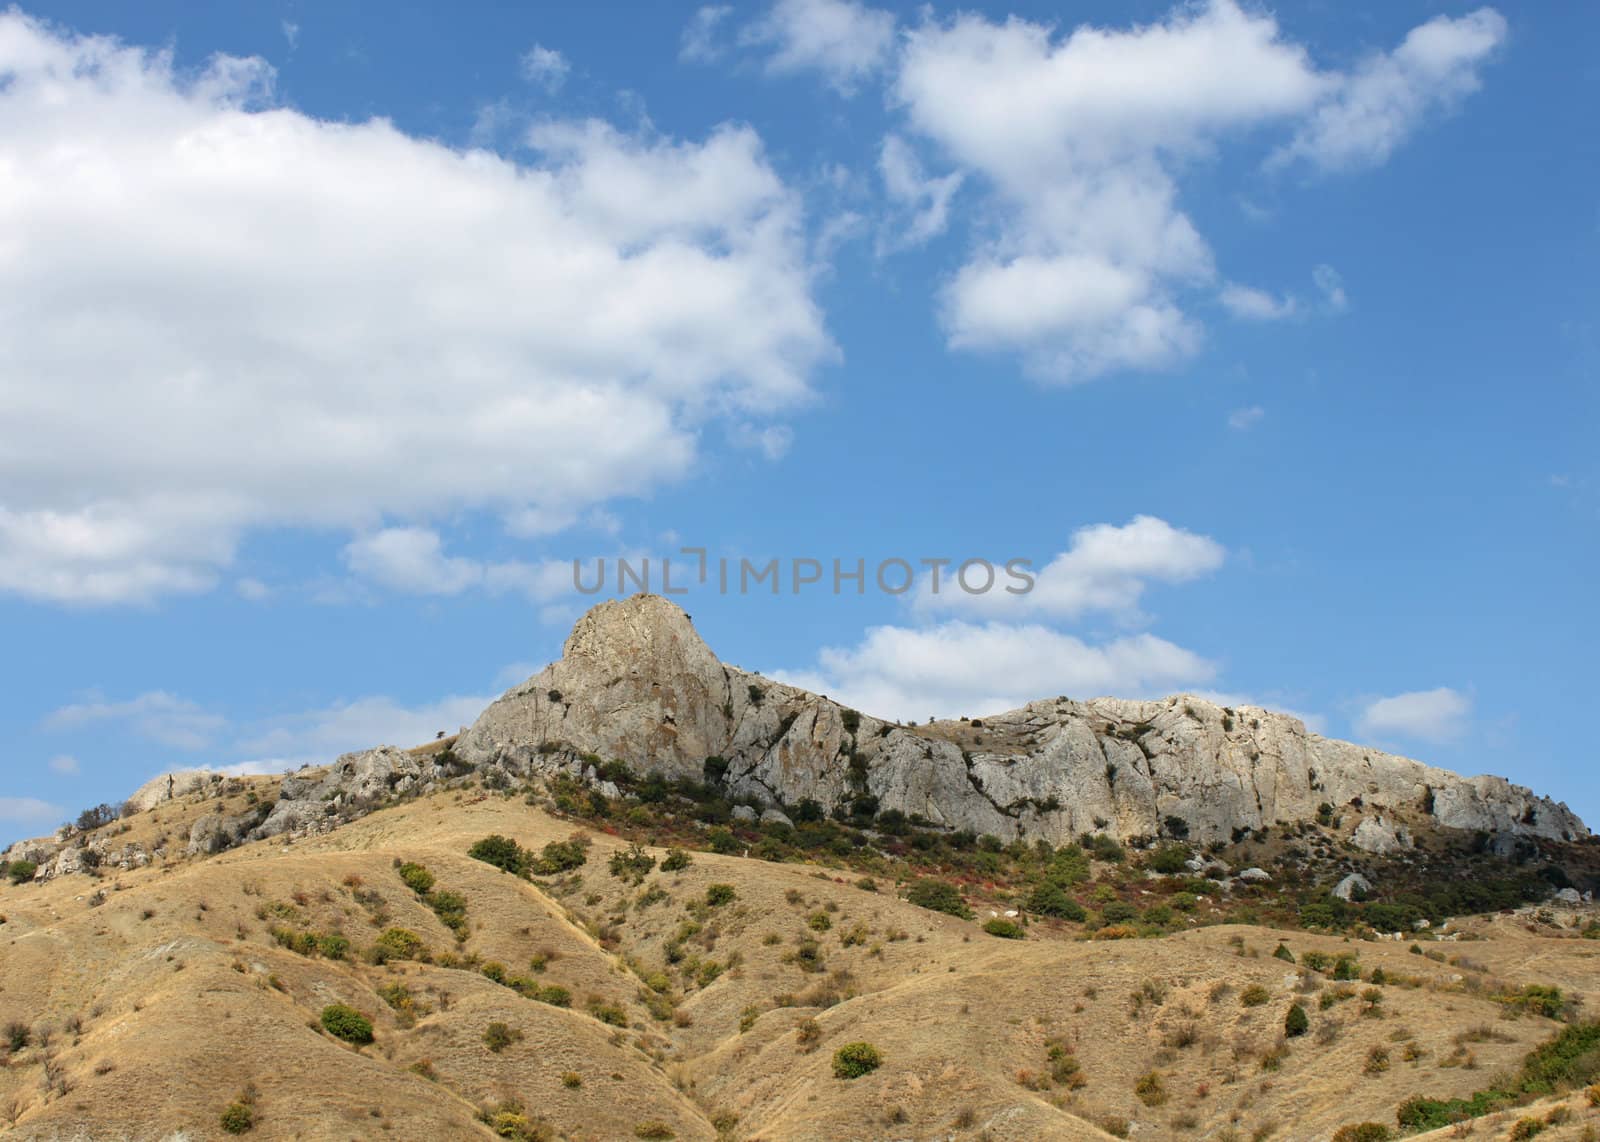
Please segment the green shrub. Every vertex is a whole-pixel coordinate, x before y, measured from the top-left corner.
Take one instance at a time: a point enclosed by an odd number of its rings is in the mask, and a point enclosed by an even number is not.
[[[1169,1097],[1159,1072],[1149,1071],[1137,1080],[1134,1090],[1136,1095],[1146,1106],[1153,1107],[1163,1105]]]
[[[660,866],[663,872],[674,872],[682,870],[690,866],[692,862],[692,858],[688,852],[678,848],[669,848],[666,856],[662,861]]]
[[[1285,1019],[1285,1033],[1288,1038],[1298,1037],[1305,1034],[1309,1028],[1309,1020],[1304,1007],[1297,1003],[1290,1007]]]
[[[1546,1124],[1537,1118],[1529,1117],[1524,1117],[1514,1124],[1507,1137],[1514,1142],[1535,1138],[1545,1130]]]
[[[586,838],[581,838],[547,843],[541,851],[540,855],[531,861],[531,872],[542,876],[551,876],[580,867],[586,863],[587,855],[585,849]]]
[[[342,960],[346,958],[350,948],[350,941],[342,935],[337,934],[317,935],[317,949],[319,953],[329,959]]]
[[[1265,1005],[1270,999],[1270,992],[1260,984],[1252,984],[1243,989],[1240,994],[1240,1003],[1246,1007],[1255,1007]]]
[[[1147,867],[1156,872],[1166,875],[1178,874],[1185,871],[1187,861],[1190,857],[1190,851],[1186,846],[1173,844],[1162,846],[1147,859]]]
[[[1080,922],[1086,918],[1086,913],[1082,906],[1068,894],[1060,884],[1053,882],[1048,882],[1035,888],[1026,901],[1027,910],[1037,914],[1055,917]]]
[[[1102,916],[1105,923],[1111,925],[1129,923],[1138,916],[1138,909],[1131,904],[1120,900],[1113,900],[1104,906],[1102,910]]]
[[[987,921],[983,926],[984,932],[997,937],[1009,939],[1025,939],[1025,929],[1020,925],[1002,917],[995,917]]]
[[[1273,953],[1273,957],[1292,964],[1296,962],[1295,957],[1291,950],[1284,943],[1280,942]]]
[[[925,879],[916,882],[908,889],[907,900],[915,905],[967,919],[974,915],[964,902],[959,890],[953,885],[939,880]]]
[[[7,875],[13,884],[20,884],[33,879],[37,870],[36,862],[26,860],[12,861],[7,870]]]
[[[841,1047],[834,1053],[832,1066],[834,1077],[842,1079],[857,1079],[879,1068],[882,1063],[882,1057],[877,1048],[867,1042],[852,1042]]]
[[[373,957],[376,963],[385,963],[391,960],[426,960],[428,955],[426,945],[420,936],[410,930],[396,927],[387,929],[382,933],[375,944]]]
[[[656,866],[656,859],[637,843],[631,843],[627,849],[613,853],[608,863],[610,873],[613,876],[636,881],[640,880]]]
[[[708,905],[714,907],[726,904],[734,900],[736,896],[736,891],[733,885],[719,883],[708,886],[705,899]]]
[[[359,1045],[371,1043],[373,1039],[373,1028],[370,1020],[351,1007],[341,1004],[334,1004],[326,1007],[321,1011],[320,1020],[323,1028],[336,1037],[348,1042]]]
[[[525,873],[531,862],[529,853],[513,840],[497,834],[493,834],[479,840],[468,851],[468,856],[517,875]]]
[[[634,1133],[637,1138],[651,1140],[669,1140],[677,1138],[675,1132],[665,1123],[658,1120],[652,1120],[636,1125]]]
[[[490,1052],[498,1054],[524,1037],[523,1032],[512,1028],[506,1023],[499,1021],[495,1021],[488,1024],[484,1033],[483,1040]]]
[[[252,1105],[244,1100],[237,1100],[226,1107],[220,1117],[220,1124],[223,1131],[231,1135],[240,1135],[251,1131],[255,1124],[255,1113]]]
[[[435,877],[425,866],[414,862],[407,862],[399,865],[398,874],[401,880],[415,893],[419,895],[424,895],[432,889],[435,883]]]

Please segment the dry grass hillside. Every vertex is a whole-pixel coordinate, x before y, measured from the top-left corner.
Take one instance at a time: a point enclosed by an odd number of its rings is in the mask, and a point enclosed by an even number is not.
[[[889,877],[695,850],[682,868],[663,869],[666,847],[637,848],[591,824],[584,843],[556,849],[578,866],[520,878],[467,855],[477,841],[496,833],[535,853],[572,837],[579,825],[517,795],[467,787],[408,800],[316,837],[252,843],[213,857],[170,856],[148,867],[0,887],[0,1128],[21,1139],[225,1138],[224,1122],[265,1138],[860,1139],[1326,1139],[1353,1123],[1396,1125],[1396,1108],[1415,1096],[1464,1100],[1522,1068],[1529,1052],[1576,1028],[1600,1001],[1600,940],[1579,938],[1584,912],[1499,914],[1456,922],[1450,940],[1372,941],[1239,924],[1197,924],[1154,938],[1095,939],[1074,923],[1033,921],[1018,940],[990,935],[988,903],[970,921],[907,903]],[[1531,1138],[1595,1138],[1600,1116],[1582,1086],[1428,1137]],[[129,817],[116,827],[154,849],[162,835],[181,836],[217,803],[195,795]],[[329,1006],[346,1005],[371,1022],[371,1043],[346,1043],[323,1025]],[[858,1042],[873,1046],[881,1064],[856,1078],[836,1077],[836,1052]],[[236,784],[235,799],[275,797],[272,781]],[[1287,1035],[1285,1018],[1297,1003],[1307,1015],[1303,1033]]]

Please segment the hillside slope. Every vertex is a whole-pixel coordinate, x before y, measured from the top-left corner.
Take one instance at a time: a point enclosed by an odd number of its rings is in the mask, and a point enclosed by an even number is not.
[[[1085,941],[1078,927],[1036,919],[1022,940],[993,938],[981,923],[919,908],[844,871],[698,852],[674,872],[660,866],[668,850],[594,833],[578,866],[523,880],[466,855],[478,839],[498,833],[535,852],[572,836],[573,824],[518,795],[465,787],[415,798],[315,837],[248,843],[218,856],[170,854],[147,867],[0,888],[1,1121],[24,1139],[219,1138],[222,1110],[252,1088],[256,1136],[275,1138],[426,1138],[492,1136],[581,1139],[1103,1139],[1128,1130],[1134,1138],[1325,1138],[1344,1122],[1394,1122],[1396,1106],[1412,1095],[1467,1096],[1563,1026],[1503,998],[1530,983],[1561,987],[1568,1001],[1593,1004],[1600,981],[1600,942],[1575,938],[1592,913],[1565,910],[1543,922],[1484,919],[1457,925],[1451,942],[1375,943],[1236,925],[1199,927],[1160,939]],[[217,796],[200,792],[135,815],[113,827],[146,841],[217,814]],[[375,1042],[356,1049],[322,1030],[318,1015],[331,1003],[349,1004],[373,1021]],[[1281,937],[1295,957],[1357,955],[1363,979],[1349,985],[1272,955]],[[833,1053],[851,1041],[873,1044],[883,1065],[858,1080],[834,1078]],[[386,931],[412,931],[426,948],[375,963]],[[1096,872],[1136,895],[1162,886],[1120,866]],[[425,898],[402,879],[399,862],[421,863],[436,881]],[[1310,1012],[1308,1034],[1284,1041],[1285,1012],[1297,1001]],[[270,801],[271,782],[241,782],[221,799]],[[497,1051],[485,1039],[502,1022],[510,1041]]]

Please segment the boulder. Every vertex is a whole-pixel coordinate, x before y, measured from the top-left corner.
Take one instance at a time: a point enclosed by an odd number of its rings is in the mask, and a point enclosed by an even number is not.
[[[1360,898],[1365,898],[1373,889],[1372,883],[1364,876],[1358,873],[1353,873],[1346,876],[1332,889],[1331,893],[1334,897],[1348,902]]]

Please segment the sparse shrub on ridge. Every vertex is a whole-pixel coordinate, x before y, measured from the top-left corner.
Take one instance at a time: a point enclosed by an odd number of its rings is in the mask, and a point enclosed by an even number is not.
[[[966,904],[957,888],[947,882],[931,879],[924,879],[915,883],[908,889],[906,899],[911,903],[932,910],[946,913],[964,919],[971,919],[974,913]]]
[[[530,854],[515,841],[498,834],[492,834],[475,842],[468,852],[468,856],[520,876],[526,872],[531,862]]]

